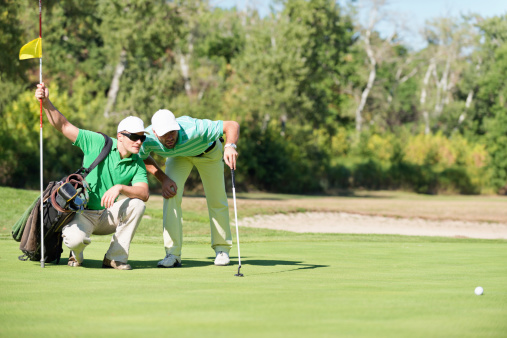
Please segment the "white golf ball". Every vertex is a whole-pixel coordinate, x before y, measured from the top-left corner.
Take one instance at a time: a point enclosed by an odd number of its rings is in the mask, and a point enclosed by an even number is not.
[[[479,286],[475,288],[475,294],[478,295],[482,295],[484,291],[482,287]]]

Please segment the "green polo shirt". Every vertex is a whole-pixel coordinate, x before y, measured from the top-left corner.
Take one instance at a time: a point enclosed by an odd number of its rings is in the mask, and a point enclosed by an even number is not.
[[[202,153],[215,141],[223,136],[223,120],[213,121],[205,119],[197,119],[186,116],[175,118],[181,129],[178,132],[178,137],[174,149],[167,149],[158,139],[154,134],[151,125],[146,128],[147,138],[140,149],[139,156],[143,159],[149,158],[151,151],[163,157],[170,157],[181,156],[183,157],[196,156]]]
[[[137,154],[133,154],[128,158],[121,159],[117,146],[117,140],[113,138],[113,143],[112,148],[108,156],[91,171],[85,179],[90,186],[88,208],[92,210],[100,210],[105,208],[101,206],[101,199],[105,192],[115,185],[119,184],[126,185],[134,184],[140,182],[148,183],[146,169],[143,161]],[[84,152],[83,167],[89,167],[99,154],[105,143],[104,137],[98,133],[80,129],[78,136],[74,144],[80,148]]]

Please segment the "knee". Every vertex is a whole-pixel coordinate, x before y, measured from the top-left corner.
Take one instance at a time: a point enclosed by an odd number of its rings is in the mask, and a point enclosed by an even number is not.
[[[87,236],[85,232],[81,231],[77,226],[71,226],[65,228],[62,232],[63,242],[68,248],[72,250],[76,249],[81,248],[91,243],[91,239]]]
[[[120,215],[121,213],[123,218],[138,217],[142,217],[145,211],[146,207],[145,203],[141,200],[136,198],[132,199],[129,199],[127,203],[123,204],[122,208],[120,210]]]
[[[137,212],[144,213],[144,212],[146,208],[145,202],[142,201],[142,200],[135,198],[137,199],[131,199],[129,202],[129,206]]]
[[[228,204],[227,198],[223,198],[225,199],[213,199],[209,201],[207,201],[208,205],[208,208],[211,209],[215,210],[217,212],[228,212],[229,207]]]
[[[213,208],[228,208],[228,200],[227,195],[224,187],[224,190],[216,191],[211,191],[211,193],[206,193],[206,201],[208,205],[209,206]]]

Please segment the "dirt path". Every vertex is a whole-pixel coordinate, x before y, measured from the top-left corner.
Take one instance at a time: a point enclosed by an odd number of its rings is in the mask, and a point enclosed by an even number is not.
[[[419,218],[398,218],[362,215],[340,212],[308,212],[306,213],[296,213],[256,216],[244,218],[238,221],[238,226],[265,228],[298,232],[336,233],[381,234],[393,234],[417,236],[435,236],[465,238],[498,239],[507,239],[507,223],[498,223],[474,222],[450,220],[431,220]]]

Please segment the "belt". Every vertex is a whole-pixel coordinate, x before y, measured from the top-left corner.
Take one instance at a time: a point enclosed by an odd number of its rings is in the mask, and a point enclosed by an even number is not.
[[[216,145],[216,141],[214,141],[204,152],[200,154],[195,156],[196,157],[200,157],[204,155],[212,150],[213,150]]]

